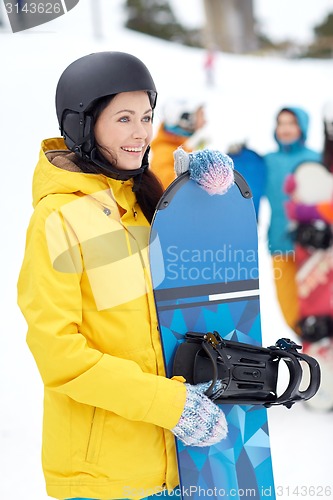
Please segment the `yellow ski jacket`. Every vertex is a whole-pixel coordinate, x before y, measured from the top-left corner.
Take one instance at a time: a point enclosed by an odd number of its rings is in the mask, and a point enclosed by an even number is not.
[[[174,439],[170,430],[177,424],[185,404],[186,392],[183,380],[169,380],[165,376],[154,302],[149,275],[147,255],[149,224],[142,213],[132,190],[132,180],[120,182],[101,175],[85,174],[77,169],[62,139],[44,140],[33,180],[33,200],[34,210],[28,230],[25,255],[18,283],[18,302],[28,324],[27,341],[35,359],[45,386],[42,460],[48,495],[58,498],[87,497],[103,499],[118,498],[142,498],[166,487],[172,490],[178,483]]]

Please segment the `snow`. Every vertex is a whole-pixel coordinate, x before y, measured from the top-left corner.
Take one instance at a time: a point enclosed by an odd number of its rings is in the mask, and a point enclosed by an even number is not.
[[[7,500],[43,500],[47,499],[40,463],[42,408],[42,384],[33,359],[25,343],[26,325],[16,304],[16,283],[24,251],[25,232],[31,213],[31,182],[41,139],[58,135],[54,103],[55,86],[62,71],[73,60],[87,53],[102,50],[119,50],[133,53],[145,62],[153,74],[159,91],[156,126],[159,122],[161,105],[170,94],[187,95],[191,93],[205,97],[211,133],[211,146],[223,150],[232,142],[247,138],[249,145],[263,153],[273,148],[272,132],[275,115],[279,107],[288,104],[304,106],[312,116],[309,145],[317,149],[322,148],[321,110],[324,102],[330,99],[333,86],[333,69],[331,61],[286,61],[281,59],[237,56],[218,53],[215,88],[206,87],[203,69],[204,52],[160,41],[118,28],[118,22],[122,15],[120,9],[110,10],[110,3],[103,1],[103,38],[95,39],[89,22],[90,2],[82,2],[64,17],[27,33],[12,34],[7,30],[0,32],[2,71],[0,99],[2,140],[2,179],[1,196],[2,258],[1,262],[2,312],[2,347],[0,352],[1,380],[0,449],[0,466],[1,470],[0,497]],[[297,498],[293,487],[305,488],[298,493],[302,498],[333,497],[319,487],[333,486],[331,478],[330,450],[333,437],[333,414],[312,412],[300,404],[291,409],[275,408],[269,409],[272,453],[278,495],[282,498]],[[276,300],[265,235],[269,212],[264,203],[259,234],[260,252],[263,343],[270,346],[278,337],[292,335],[283,321]],[[310,486],[318,488],[315,495]]]

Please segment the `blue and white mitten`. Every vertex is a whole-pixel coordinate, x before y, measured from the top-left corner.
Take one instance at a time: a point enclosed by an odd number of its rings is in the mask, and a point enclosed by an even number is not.
[[[185,384],[187,393],[185,407],[178,423],[172,430],[173,434],[186,445],[191,446],[196,446],[201,447],[214,445],[226,437],[228,429],[225,416],[221,409],[208,398],[204,393],[210,385],[210,383],[200,384],[195,385]]]
[[[218,194],[223,194],[227,192],[230,187],[234,184],[234,165],[232,159],[227,155],[217,151],[206,149],[189,153],[185,152],[182,148],[178,148],[174,153],[174,166],[177,176],[189,170],[190,178],[196,182],[206,191],[211,195]]]

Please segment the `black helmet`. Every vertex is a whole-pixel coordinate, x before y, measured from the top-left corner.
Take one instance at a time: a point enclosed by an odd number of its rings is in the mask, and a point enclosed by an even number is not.
[[[91,111],[96,101],[103,97],[114,95],[118,93],[142,90],[148,93],[152,108],[155,109],[157,94],[154,82],[146,66],[136,57],[127,53],[113,52],[97,52],[83,57],[70,64],[61,75],[56,90],[56,110],[60,129],[68,148],[84,159],[100,165],[100,161],[97,160],[98,155],[95,144],[93,128],[94,128],[93,118]],[[108,169],[113,177],[120,179],[129,178],[142,172],[149,165],[145,157],[142,166],[135,171],[128,171],[120,173],[109,164]]]

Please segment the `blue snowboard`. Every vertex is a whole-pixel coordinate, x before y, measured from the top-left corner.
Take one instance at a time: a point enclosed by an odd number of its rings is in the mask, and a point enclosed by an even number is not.
[[[256,216],[249,187],[241,176],[235,171],[235,183],[226,194],[211,196],[190,179],[187,172],[175,180],[164,194],[157,208],[152,225],[150,240],[150,262],[154,292],[167,375],[172,377],[172,367],[175,350],[188,331],[203,332],[216,331],[226,339],[259,345],[261,344]],[[196,499],[208,496],[212,498],[229,497],[237,500],[246,496],[257,499],[276,499],[275,495],[266,408],[259,406],[245,406],[225,404],[222,408],[228,421],[229,431],[226,439],[211,447],[195,447],[185,446],[177,439],[177,450],[181,492],[183,498],[190,497]]]

